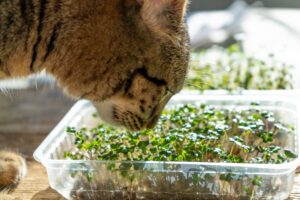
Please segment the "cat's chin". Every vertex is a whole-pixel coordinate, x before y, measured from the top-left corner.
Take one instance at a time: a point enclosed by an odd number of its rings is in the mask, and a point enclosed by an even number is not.
[[[106,122],[115,126],[120,126],[124,127],[129,130],[136,131],[140,130],[144,128],[145,128],[147,121],[145,116],[138,112],[138,110],[137,110],[139,106],[133,99],[131,103],[131,104],[128,105],[128,100],[125,98],[121,96],[116,96],[111,98],[110,98],[105,101],[102,102],[94,103],[94,105],[97,109],[99,115],[102,120]]]
[[[134,131],[138,131],[144,128],[145,124],[144,120],[143,120],[135,114],[129,111],[122,112],[123,108],[124,107],[120,108],[115,104],[109,101],[108,101],[100,103],[96,103],[94,104],[97,109],[99,115],[101,119],[105,122],[118,127],[124,127],[129,130]]]
[[[163,109],[167,103],[174,94],[168,91],[161,97],[157,103],[147,104],[150,106],[147,106],[146,97],[142,97],[145,99],[140,100],[140,98],[129,98],[124,95],[120,94],[116,94],[116,95],[102,102],[95,102],[94,104],[102,120],[106,122],[115,126],[121,126],[133,131],[138,131],[145,128],[153,128],[157,122],[160,116]]]
[[[93,103],[96,108],[101,119],[107,123],[108,123],[114,126],[122,126],[122,124],[114,119],[113,112],[113,106],[114,106],[112,102],[108,101],[103,101],[105,102],[97,103]]]

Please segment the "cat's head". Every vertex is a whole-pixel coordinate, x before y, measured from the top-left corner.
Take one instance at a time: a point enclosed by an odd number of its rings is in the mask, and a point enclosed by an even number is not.
[[[65,37],[66,42],[62,39],[63,46],[59,49],[62,53],[57,56],[63,56],[59,59],[64,61],[51,71],[56,77],[61,86],[72,96],[84,98],[91,100],[97,108],[102,119],[115,125],[120,125],[132,130],[137,130],[155,125],[164,107],[171,97],[182,89],[188,68],[189,50],[189,40],[184,19],[188,0],[125,0],[119,1],[103,0],[101,1],[78,1],[79,11],[72,9],[72,12],[86,12],[82,14],[75,13],[77,21],[83,16],[87,17],[84,23],[76,21],[76,24],[71,24]]]
[[[189,43],[184,18],[187,2],[186,0],[139,0],[140,8],[138,17],[134,19],[135,23],[135,27],[138,27],[140,37],[144,37],[144,48],[148,50],[140,64],[137,68],[131,70],[130,75],[118,92],[103,102],[96,104],[100,115],[104,120],[115,125],[120,125],[132,130],[139,130],[143,128],[152,128],[156,123],[160,115],[162,110],[171,97],[182,89],[188,68],[189,48]]]

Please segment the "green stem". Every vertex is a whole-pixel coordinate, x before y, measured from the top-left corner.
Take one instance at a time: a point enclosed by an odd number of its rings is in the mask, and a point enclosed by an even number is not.
[[[252,191],[251,195],[250,200],[254,200],[255,194],[255,187],[254,185]]]

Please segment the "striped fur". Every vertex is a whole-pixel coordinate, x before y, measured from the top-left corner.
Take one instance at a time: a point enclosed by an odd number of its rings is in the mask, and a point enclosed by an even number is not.
[[[187,71],[189,44],[184,18],[187,0],[37,0],[0,0],[0,78],[6,78],[26,76],[30,74],[45,71],[55,77],[59,85],[64,89],[67,94],[76,98],[85,98],[94,102],[104,120],[116,125],[120,125],[135,130],[153,126],[158,118],[162,109],[171,96],[179,91],[182,87]],[[3,178],[0,173],[0,183]],[[16,178],[20,175],[16,173]]]

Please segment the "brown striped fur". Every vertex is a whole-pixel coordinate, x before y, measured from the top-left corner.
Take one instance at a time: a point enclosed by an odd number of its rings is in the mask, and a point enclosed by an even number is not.
[[[19,183],[19,182],[26,174],[27,170],[26,166],[25,161],[20,155],[10,151],[0,151],[0,191],[4,192],[1,194],[0,192],[0,198],[1,200],[6,199],[10,199],[9,195],[6,195],[11,192],[16,188]]]
[[[179,91],[182,87],[187,70],[189,44],[184,19],[187,0],[0,0],[0,78],[22,77],[34,73],[45,71],[55,77],[59,85],[70,95],[76,98],[85,98],[93,101],[103,119],[113,124],[124,126],[133,130],[137,130],[154,125],[162,109],[171,96]],[[3,178],[0,173],[0,183]],[[0,162],[0,167],[4,164]]]

